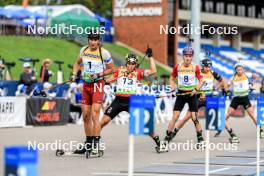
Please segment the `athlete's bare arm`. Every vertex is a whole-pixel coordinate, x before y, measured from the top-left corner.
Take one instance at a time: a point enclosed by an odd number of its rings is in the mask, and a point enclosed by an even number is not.
[[[80,66],[82,62],[82,59],[78,57],[76,60],[76,61],[73,66],[73,73],[75,76],[80,69]]]
[[[257,80],[259,79],[259,75],[258,75],[254,73],[252,75],[253,79],[253,83],[252,81],[253,85],[255,85]]]
[[[146,77],[148,77],[156,73],[157,72],[156,67],[156,65],[153,57],[149,57],[150,65],[150,69],[145,70],[144,75]]]
[[[170,85],[172,90],[175,90],[176,89],[175,78],[175,77],[171,75],[169,81]]]
[[[113,62],[106,64],[106,70],[104,70],[101,74],[100,72],[100,76],[106,76],[112,74],[114,71],[114,66]]]
[[[197,90],[200,90],[204,83],[204,79],[202,78],[198,79],[199,82],[197,86],[196,87]]]

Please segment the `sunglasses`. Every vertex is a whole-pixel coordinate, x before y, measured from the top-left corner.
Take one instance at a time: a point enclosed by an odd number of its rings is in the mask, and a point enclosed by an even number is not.
[[[136,63],[134,62],[127,62],[127,64],[132,65],[136,65]]]

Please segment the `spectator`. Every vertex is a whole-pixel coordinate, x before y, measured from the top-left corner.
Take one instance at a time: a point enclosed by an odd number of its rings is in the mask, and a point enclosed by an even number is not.
[[[42,64],[40,72],[40,76],[41,82],[49,82],[49,79],[53,74],[51,70],[49,70],[49,67],[51,63],[51,60],[49,58],[45,58],[47,59],[44,59]]]
[[[0,60],[0,80],[5,80],[4,73],[5,69],[4,71],[5,67],[3,61],[4,60]]]
[[[260,93],[264,93],[264,77],[261,82]]]
[[[27,62],[23,64],[23,73],[20,74],[20,79],[19,84],[23,84],[28,87],[26,89],[26,94],[29,95],[32,90],[32,86],[36,83],[37,83],[36,76],[35,77],[35,73],[36,72],[32,71],[30,63]]]

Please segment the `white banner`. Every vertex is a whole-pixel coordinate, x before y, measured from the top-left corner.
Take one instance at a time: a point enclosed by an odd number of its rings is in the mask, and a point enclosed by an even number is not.
[[[26,97],[0,97],[0,128],[3,127],[18,127],[25,126],[26,122]]]

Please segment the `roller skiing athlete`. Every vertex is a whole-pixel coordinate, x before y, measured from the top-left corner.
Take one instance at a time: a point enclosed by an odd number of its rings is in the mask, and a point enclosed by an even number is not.
[[[211,70],[212,66],[212,61],[207,58],[206,58],[201,61],[201,74],[204,80],[204,83],[202,87],[201,88],[201,94],[198,94],[198,111],[203,107],[207,106],[206,105],[206,97],[210,97],[213,96],[214,86],[214,82],[217,81],[219,87],[223,87],[224,89],[225,94],[229,94],[229,92],[223,78],[216,72],[215,72]],[[184,118],[176,124],[175,128],[173,132],[173,137],[176,136],[177,133],[191,117],[191,113],[189,111]],[[197,133],[197,137],[198,143],[203,141],[203,139],[200,135],[199,130],[200,130],[195,124],[195,126]]]
[[[76,62],[73,67],[73,73],[70,81],[75,81],[77,73],[82,64],[83,69],[82,76],[85,82],[84,82],[82,94],[82,110],[84,125],[84,129],[86,136],[85,144],[81,147],[79,147],[72,153],[76,154],[82,154],[86,153],[86,157],[90,157],[90,154],[95,156],[102,155],[97,148],[99,148],[100,130],[99,113],[102,105],[104,94],[103,90],[95,89],[95,87],[103,87],[105,83],[105,76],[113,73],[114,67],[113,61],[109,52],[101,46],[101,38],[98,32],[92,31],[88,36],[88,45],[84,47],[80,50],[80,54]]]
[[[101,128],[105,127],[108,123],[116,117],[120,112],[129,110],[129,97],[132,95],[136,94],[139,87],[138,86],[139,82],[144,78],[146,78],[156,73],[156,69],[155,62],[153,56],[152,58],[153,54],[151,47],[146,50],[146,55],[148,56],[150,63],[150,69],[145,70],[139,69],[138,58],[134,53],[130,53],[125,57],[126,63],[127,64],[123,67],[118,67],[115,71],[112,78],[107,81],[110,83],[116,82],[116,93],[115,91],[116,96],[112,103],[111,104],[106,110],[104,115],[101,121]],[[160,148],[160,140],[159,136],[152,134],[154,135],[150,135],[155,142],[157,146],[156,148],[157,152],[161,152],[159,146]]]
[[[253,90],[253,86],[256,82],[258,78],[258,75],[253,73],[245,73],[244,71],[244,67],[243,63],[239,62],[235,64],[235,73],[228,83],[228,85],[232,87],[233,93],[233,97],[231,101],[230,107],[228,109],[226,116],[226,125],[225,127],[228,132],[230,136],[230,143],[239,143],[238,137],[236,135],[230,125],[229,118],[230,120],[230,115],[233,114],[239,105],[242,105],[247,112],[249,116],[253,121],[255,125],[257,124],[256,119],[256,115],[255,117],[254,111],[249,99],[249,94],[250,90]],[[260,138],[264,138],[264,132],[262,128],[260,128]],[[250,79],[254,79],[251,85],[249,81]]]
[[[192,120],[194,123],[197,130],[197,135],[198,143],[201,143],[203,141],[202,132],[202,128],[197,118],[196,114],[198,111],[198,103],[197,96],[204,82],[201,74],[200,67],[197,65],[192,64],[192,60],[194,52],[193,48],[189,44],[183,49],[183,63],[175,65],[173,69],[172,73],[170,77],[170,83],[172,90],[176,90],[175,79],[177,76],[177,87],[178,89],[177,96],[173,111],[173,115],[172,119],[169,123],[165,138],[164,140],[168,143],[173,139],[177,132],[175,125],[186,102],[189,106],[189,111],[191,115]],[[197,82],[198,79],[198,84]]]

